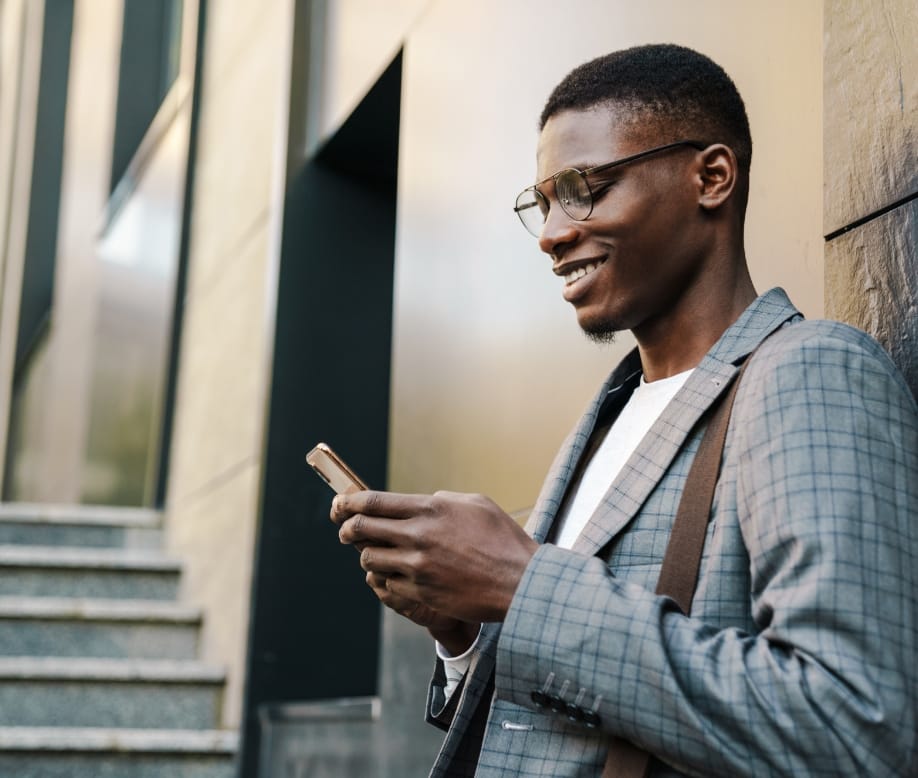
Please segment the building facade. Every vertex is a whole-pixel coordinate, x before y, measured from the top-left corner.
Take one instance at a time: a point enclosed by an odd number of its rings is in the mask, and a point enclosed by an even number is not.
[[[723,0],[626,2],[486,0],[2,0],[2,81],[0,87],[0,230],[3,267],[0,318],[0,423],[4,501],[10,505],[117,506],[156,512],[163,552],[182,563],[177,599],[203,611],[198,657],[227,669],[217,729],[241,732],[237,763],[241,775],[424,775],[441,736],[421,720],[432,646],[420,630],[379,608],[366,589],[351,549],[341,548],[327,517],[331,492],[305,468],[303,455],[325,439],[373,486],[420,493],[441,489],[482,492],[522,519],[532,504],[556,447],[606,374],[632,345],[627,336],[601,350],[581,336],[545,258],[511,212],[514,195],[533,178],[538,114],[550,89],[571,67],[609,50],[667,40],[700,49],[724,66],[746,100],[754,143],[747,239],[748,262],[759,291],[782,285],[807,316],[847,319],[877,335],[918,390],[918,270],[915,201],[918,185],[916,10],[908,0],[740,3]]]

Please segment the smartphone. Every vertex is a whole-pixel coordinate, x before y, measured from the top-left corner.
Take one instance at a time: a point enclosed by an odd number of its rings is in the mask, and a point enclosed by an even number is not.
[[[306,456],[306,461],[325,482],[338,494],[343,494],[366,490],[369,488],[339,456],[325,443],[318,443]]]

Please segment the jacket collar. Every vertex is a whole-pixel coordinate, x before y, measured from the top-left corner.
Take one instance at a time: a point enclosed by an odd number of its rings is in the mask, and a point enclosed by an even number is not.
[[[652,427],[613,482],[574,546],[577,552],[593,555],[609,542],[638,512],[685,442],[697,421],[726,388],[744,360],[766,337],[786,323],[803,318],[782,289],[775,288],[758,297],[718,339]],[[634,385],[626,380],[640,370],[639,353],[634,348],[611,374],[564,445],[550,471],[526,528],[536,540],[544,543],[603,404],[611,401],[622,407]]]

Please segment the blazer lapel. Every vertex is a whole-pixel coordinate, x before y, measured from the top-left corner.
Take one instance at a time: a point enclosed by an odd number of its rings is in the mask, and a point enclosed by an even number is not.
[[[652,491],[661,480],[675,457],[682,448],[693,428],[707,409],[728,386],[731,378],[739,370],[736,366],[710,361],[702,362],[656,421],[618,474],[571,550],[587,555],[594,555],[625,527],[638,512]]]
[[[538,542],[543,543],[551,528],[597,420],[601,407],[608,402],[616,402],[618,393],[625,392],[628,378],[641,369],[639,356],[635,348],[616,368],[593,399],[578,424],[563,443],[546,477],[542,489],[525,526],[526,531]]]
[[[745,358],[769,335],[789,320],[800,316],[781,289],[773,289],[756,300],[719,339],[653,425],[616,477],[571,550],[587,555],[595,555],[633,519],[665,473],[704,413],[726,389]]]

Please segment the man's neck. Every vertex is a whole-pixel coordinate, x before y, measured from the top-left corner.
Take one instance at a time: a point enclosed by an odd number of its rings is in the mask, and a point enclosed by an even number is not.
[[[637,341],[645,380],[649,382],[672,376],[695,367],[726,330],[733,324],[757,296],[744,261],[735,265],[736,272],[716,284],[698,284],[680,300],[678,307],[665,319],[653,322],[632,331]]]

